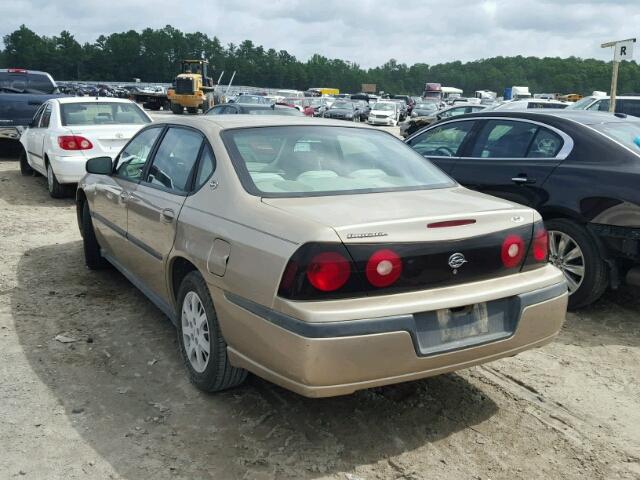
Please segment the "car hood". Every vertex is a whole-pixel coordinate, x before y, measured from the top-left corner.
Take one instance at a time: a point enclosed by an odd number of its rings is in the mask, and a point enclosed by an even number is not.
[[[458,186],[450,188],[427,190],[297,198],[262,198],[263,203],[287,212],[296,218],[303,218],[332,228],[344,243],[401,242],[430,241],[472,237],[506,229],[532,222],[540,217],[532,209]],[[427,228],[428,224],[441,221],[474,219],[473,224],[444,228]]]

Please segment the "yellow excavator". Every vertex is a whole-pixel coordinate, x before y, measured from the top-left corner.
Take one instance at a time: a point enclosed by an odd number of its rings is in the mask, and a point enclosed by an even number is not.
[[[205,60],[183,60],[181,63],[181,73],[175,78],[173,88],[168,89],[167,96],[170,102],[171,110],[174,114],[183,114],[185,107],[188,113],[195,114],[202,108],[203,113],[212,106],[214,105],[214,86],[212,78],[207,75],[208,62]]]

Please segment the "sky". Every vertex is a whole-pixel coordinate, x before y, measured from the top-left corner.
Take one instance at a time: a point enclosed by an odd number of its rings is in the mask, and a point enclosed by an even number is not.
[[[604,42],[640,36],[640,0],[318,0],[312,1],[290,0],[3,0],[0,37],[24,24],[40,35],[56,35],[66,28],[82,43],[94,41],[100,34],[162,27],[169,24],[185,32],[199,31],[219,38],[223,44],[239,43],[247,38],[264,47],[287,51],[304,61],[315,53],[354,62],[363,67],[378,66],[392,58],[409,65],[417,62],[433,64],[457,60],[467,61],[498,56],[549,56],[612,59],[612,50],[599,47]],[[640,61],[640,42],[635,57]]]

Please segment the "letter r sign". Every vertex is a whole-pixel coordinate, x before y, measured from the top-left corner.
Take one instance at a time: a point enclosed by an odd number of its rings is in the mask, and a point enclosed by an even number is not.
[[[631,60],[633,57],[633,49],[635,40],[629,40],[625,41],[616,43],[615,48],[614,61]]]

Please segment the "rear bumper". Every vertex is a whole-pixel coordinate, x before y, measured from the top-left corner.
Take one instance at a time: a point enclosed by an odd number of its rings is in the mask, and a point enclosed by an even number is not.
[[[0,139],[15,140],[19,140],[24,130],[24,128],[20,126],[13,126],[9,127],[0,127]]]
[[[86,173],[86,163],[88,159],[87,157],[81,155],[69,156],[61,156],[49,154],[48,157],[58,182],[62,184],[69,184],[78,183],[83,178]]]
[[[213,289],[214,299],[223,334],[228,344],[228,353],[232,363],[304,396],[321,397],[349,394],[357,390],[422,378],[456,370],[515,354],[550,342],[560,329],[565,317],[568,296],[562,277],[557,277],[554,284],[508,297],[518,306],[514,316],[515,328],[509,335],[491,338],[479,336],[452,346],[450,342],[444,351],[425,347],[420,340],[420,316],[426,313],[418,310],[416,314],[401,314],[390,316],[327,322],[308,322],[258,305],[229,293]]]

